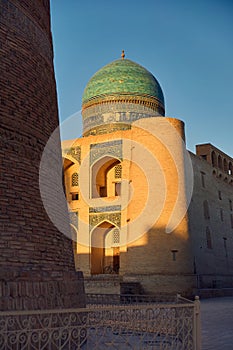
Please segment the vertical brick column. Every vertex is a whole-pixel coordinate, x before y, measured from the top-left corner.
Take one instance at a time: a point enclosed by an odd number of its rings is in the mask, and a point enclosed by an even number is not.
[[[83,306],[84,296],[82,276],[75,273],[73,256],[72,243],[66,236],[58,231],[48,217],[44,209],[39,190],[39,167],[43,150],[51,134],[58,125],[58,117],[56,87],[54,76],[53,59],[53,52],[50,27],[50,11],[49,0],[0,0],[0,102],[0,310],[31,309]],[[60,201],[54,196],[53,205],[61,217],[69,232],[68,216],[65,205],[62,211]],[[61,168],[60,140],[57,141],[53,157]]]

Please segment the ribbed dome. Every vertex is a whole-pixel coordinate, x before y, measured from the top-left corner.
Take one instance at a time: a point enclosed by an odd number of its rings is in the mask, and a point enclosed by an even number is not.
[[[84,105],[96,98],[100,101],[102,95],[105,101],[107,96],[111,96],[112,97],[122,95],[139,96],[143,96],[158,100],[164,107],[164,99],[162,90],[158,82],[150,72],[138,64],[128,59],[119,59],[108,64],[95,73],[88,83],[84,91],[83,97],[82,101]]]

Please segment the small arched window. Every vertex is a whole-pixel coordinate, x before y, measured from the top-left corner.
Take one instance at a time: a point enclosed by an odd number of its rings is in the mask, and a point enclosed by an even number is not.
[[[229,175],[233,175],[233,169],[231,161],[229,164],[228,173]]]
[[[225,254],[226,259],[228,257],[227,244],[227,238],[225,237],[223,237],[224,246]]]
[[[222,170],[223,169],[223,165],[221,156],[219,154],[218,159],[218,167]]]
[[[206,174],[205,173],[201,171],[201,179],[202,187],[205,188],[205,180]]]
[[[233,214],[231,212],[230,217],[231,228],[233,228]]]
[[[233,200],[229,199],[229,206],[231,212],[233,209],[232,201]]]
[[[211,235],[209,227],[206,227],[206,241],[207,247],[208,249],[212,249],[212,242]]]
[[[217,166],[217,159],[216,154],[213,150],[211,154],[212,165],[215,167]]]
[[[79,184],[79,177],[77,172],[76,172],[72,174],[72,186],[78,186]]]
[[[204,218],[206,219],[210,219],[209,205],[207,200],[206,199],[203,203]]]
[[[224,172],[227,173],[228,173],[228,165],[226,159],[224,158],[223,164]]]

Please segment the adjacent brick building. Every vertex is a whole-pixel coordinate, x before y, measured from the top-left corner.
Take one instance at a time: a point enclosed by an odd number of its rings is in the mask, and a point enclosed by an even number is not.
[[[73,307],[84,305],[82,275],[75,272],[71,240],[57,230],[48,217],[41,199],[39,187],[39,169],[41,157],[45,146],[51,134],[58,125],[58,117],[56,87],[54,76],[52,41],[50,27],[50,9],[49,0],[32,1],[28,0],[0,0],[0,51],[1,55],[0,70],[0,87],[1,91],[0,100],[0,233],[0,310],[55,308],[60,307]],[[60,215],[68,233],[70,231],[66,204],[62,199],[62,179],[56,192],[51,193],[54,200],[54,207]],[[56,178],[61,172],[61,162],[60,141],[58,136],[51,157],[51,170]]]

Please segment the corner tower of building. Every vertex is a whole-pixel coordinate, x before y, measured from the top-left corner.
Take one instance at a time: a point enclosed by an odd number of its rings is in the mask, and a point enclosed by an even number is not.
[[[95,73],[88,83],[84,91],[82,102],[83,132],[83,136],[103,134],[120,130],[131,129],[131,123],[139,119],[143,118],[161,116],[165,116],[164,99],[162,90],[156,78],[146,69],[140,65],[128,59],[124,59],[124,54],[121,59],[116,60],[108,64]]]

